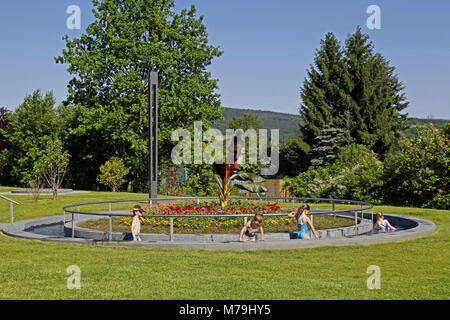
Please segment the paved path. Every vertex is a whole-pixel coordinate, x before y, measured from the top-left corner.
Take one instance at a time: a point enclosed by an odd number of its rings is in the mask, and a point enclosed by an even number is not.
[[[16,222],[12,225],[8,223],[0,224],[0,228],[7,235],[37,240],[72,243],[121,246],[128,247],[171,248],[201,249],[218,250],[278,250],[315,247],[322,246],[365,245],[398,241],[403,241],[431,234],[435,232],[435,226],[433,222],[426,220],[412,217],[384,214],[388,220],[404,221],[405,224],[414,225],[408,229],[389,233],[381,234],[361,235],[348,237],[304,240],[294,239],[278,240],[262,242],[260,241],[242,243],[236,240],[232,241],[217,242],[211,241],[175,241],[161,240],[148,240],[140,242],[124,241],[115,241],[95,240],[83,238],[60,237],[48,236],[26,232],[25,230],[33,226],[45,225],[62,223],[63,215]],[[85,216],[76,220],[76,224],[83,220],[95,218]],[[66,226],[70,224],[70,215],[66,215]],[[99,231],[100,234],[106,235],[107,233]],[[163,237],[168,235],[157,235]]]

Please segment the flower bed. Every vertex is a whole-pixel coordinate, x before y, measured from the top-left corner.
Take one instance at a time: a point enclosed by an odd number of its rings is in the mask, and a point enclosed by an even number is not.
[[[174,202],[158,203],[152,206],[143,207],[145,214],[144,222],[141,229],[141,233],[168,233],[170,225],[170,218],[175,216],[174,223],[175,233],[238,233],[244,224],[244,218],[236,215],[249,214],[255,214],[259,212],[264,214],[275,213],[288,213],[292,210],[289,204],[281,204],[277,202],[265,202],[261,201],[253,202],[241,200],[236,200],[223,208],[216,202],[203,202],[199,204],[195,201],[180,201]],[[267,217],[266,215],[263,226],[265,232],[288,232],[297,230],[296,221],[286,216]],[[314,217],[314,225],[317,230],[344,227],[354,224],[352,220],[331,216],[318,215]],[[132,220],[131,216],[120,218],[114,218],[112,222],[113,230],[117,232],[129,232],[131,226]],[[109,226],[109,219],[101,219],[86,222],[79,225],[82,227],[98,230],[108,230]],[[223,215],[223,218],[219,217],[183,218],[188,215]],[[252,219],[250,216],[246,219]]]
[[[228,227],[232,226],[243,225],[244,217],[229,218],[230,215],[255,214],[259,212],[264,214],[273,213],[290,212],[290,209],[278,205],[278,202],[272,203],[253,203],[241,201],[237,201],[223,208],[217,203],[196,204],[195,200],[189,203],[171,202],[164,204],[159,203],[156,205],[144,207],[145,215],[153,215],[159,217],[144,217],[144,224],[148,224],[154,226],[166,226],[170,225],[170,220],[160,217],[166,215],[169,219],[172,216],[195,215],[223,215],[227,218],[214,217],[208,218],[180,218],[174,219],[174,227],[178,227],[196,229],[205,229],[213,227]],[[292,223],[292,219],[285,217],[266,217],[263,225],[282,224],[288,224]],[[123,225],[131,226],[132,217],[125,217],[120,220]]]

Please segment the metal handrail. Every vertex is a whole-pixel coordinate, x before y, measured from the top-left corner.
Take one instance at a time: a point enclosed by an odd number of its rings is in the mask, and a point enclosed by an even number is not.
[[[14,207],[13,209],[14,204],[20,205],[20,203],[14,200],[8,198],[2,195],[0,195],[0,198],[4,199],[10,202],[10,223],[13,224],[14,222]]]
[[[134,202],[149,202],[150,205],[154,202],[184,200],[197,200],[198,205],[201,199],[217,199],[217,197],[172,197],[170,198],[157,198],[135,199],[115,200],[83,203],[70,205],[63,208],[64,214],[69,213],[72,215],[72,239],[74,236],[74,215],[79,214],[105,216],[109,216],[109,239],[112,240],[112,217],[123,216],[132,216],[129,210],[122,210],[111,212],[111,203]],[[230,199],[242,199],[263,201],[271,199],[286,200],[292,201],[293,208],[296,200],[325,201],[332,202],[332,210],[320,209],[312,209],[310,212],[312,221],[313,215],[330,214],[334,215],[346,213],[354,213],[355,227],[357,228],[358,219],[357,214],[361,212],[361,220],[363,217],[363,211],[368,210],[373,208],[373,204],[366,202],[353,200],[322,198],[298,197],[230,197]],[[173,241],[173,219],[176,218],[230,218],[243,217],[245,218],[254,216],[254,214],[212,215],[192,214],[194,215],[157,214],[147,215],[142,217],[149,217],[170,218],[170,240]],[[93,205],[96,204],[109,204],[109,211],[105,212],[88,212],[80,211],[80,207],[86,205]],[[347,204],[360,204],[360,208],[353,209],[335,210],[335,202]],[[270,213],[263,216],[286,216],[287,213]],[[78,210],[68,210],[74,207],[78,207]],[[369,205],[364,208],[363,205]]]

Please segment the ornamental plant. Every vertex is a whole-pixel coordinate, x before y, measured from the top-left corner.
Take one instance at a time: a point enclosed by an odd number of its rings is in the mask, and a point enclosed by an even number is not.
[[[244,201],[236,201],[223,207],[217,202],[198,204],[194,201],[185,203],[179,202],[171,202],[164,204],[159,203],[143,208],[146,212],[143,223],[155,226],[169,226],[170,222],[169,218],[172,216],[203,215],[220,215],[227,216],[227,218],[214,217],[208,218],[180,218],[174,219],[174,227],[181,227],[199,229],[203,229],[213,227],[229,227],[243,224],[244,218],[237,216],[242,214],[271,213],[289,212],[290,208],[281,207],[278,202],[272,203],[256,203]],[[288,224],[292,223],[292,219],[285,217],[267,217],[264,223],[266,225],[273,225]],[[121,223],[130,226],[132,221],[132,217],[125,217],[121,219]],[[229,215],[237,217],[230,218]],[[167,217],[167,219],[161,217]]]
[[[130,169],[125,166],[121,158],[113,157],[100,167],[100,173],[97,177],[97,180],[102,184],[106,185],[111,188],[113,192],[117,192],[120,186],[125,182],[124,177],[129,173]]]
[[[217,186],[217,192],[219,199],[221,207],[227,206],[232,190],[236,187],[240,189],[248,191],[252,193],[262,193],[268,191],[264,186],[252,184],[246,182],[262,182],[266,180],[257,174],[244,172],[239,172],[239,165],[235,163],[236,164],[221,164],[213,163],[213,169],[214,175]]]

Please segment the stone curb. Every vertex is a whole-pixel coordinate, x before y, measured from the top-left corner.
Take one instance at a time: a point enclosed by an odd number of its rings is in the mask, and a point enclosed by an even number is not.
[[[32,233],[24,231],[32,227],[59,224],[63,224],[63,215],[22,221],[12,224],[0,224],[0,228],[6,235],[37,240],[59,242],[102,245],[108,245],[132,247],[169,248],[201,249],[216,250],[261,250],[307,248],[322,246],[365,245],[407,240],[428,235],[435,232],[435,224],[430,221],[417,218],[385,214],[386,218],[394,224],[403,225],[411,229],[390,233],[371,235],[349,235],[356,227],[341,228],[317,231],[321,237],[320,239],[302,240],[292,239],[292,233],[265,234],[266,243],[260,241],[240,243],[237,239],[237,235],[225,235],[221,234],[209,235],[189,235],[175,234],[173,242],[169,241],[169,235],[142,234],[143,242],[120,241],[126,233],[113,232],[113,241],[108,241],[109,233],[76,227],[75,236],[86,235],[91,238],[68,237],[62,238]],[[370,231],[372,225],[371,214],[364,213],[363,221],[358,224],[358,229]],[[86,215],[78,218],[74,221],[75,225],[88,220],[105,218],[103,217]],[[70,215],[66,215],[65,234],[73,231],[66,226],[71,225]],[[350,229],[347,234],[341,229]],[[340,237],[332,235],[342,234]]]

